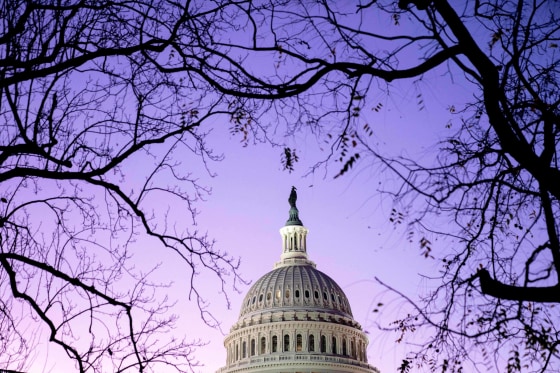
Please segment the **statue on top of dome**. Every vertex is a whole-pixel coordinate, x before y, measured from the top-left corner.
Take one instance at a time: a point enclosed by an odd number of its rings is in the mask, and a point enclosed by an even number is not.
[[[296,208],[297,194],[295,185],[294,187],[293,185],[288,200],[291,208]]]
[[[297,196],[296,187],[294,186],[293,185],[288,199],[289,205],[290,203],[289,217],[288,221],[286,223],[287,226],[294,225],[304,226],[299,217],[299,212],[296,206]]]

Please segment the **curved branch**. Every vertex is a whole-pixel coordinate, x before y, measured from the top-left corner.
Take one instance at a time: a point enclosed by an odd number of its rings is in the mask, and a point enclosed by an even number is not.
[[[482,293],[499,299],[521,301],[544,303],[560,303],[560,285],[558,285],[547,287],[522,287],[504,284],[499,281],[492,278],[487,269],[480,269],[475,276],[479,278]]]

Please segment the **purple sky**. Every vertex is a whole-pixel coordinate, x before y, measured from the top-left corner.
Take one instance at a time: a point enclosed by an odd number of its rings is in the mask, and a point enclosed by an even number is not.
[[[218,329],[204,324],[189,289],[191,269],[175,252],[140,234],[127,248],[133,253],[134,274],[149,271],[159,263],[149,278],[152,283],[171,284],[151,294],[157,299],[168,297],[173,305],[169,312],[178,315],[178,323],[167,337],[197,341],[207,345],[196,349],[195,356],[202,366],[196,372],[213,373],[225,364],[226,356],[223,340],[238,317],[242,300],[252,284],[273,268],[281,253],[280,229],[288,217],[288,196],[293,185],[297,187],[300,218],[309,230],[308,253],[319,269],[337,281],[348,297],[354,316],[369,336],[368,361],[382,372],[394,372],[414,345],[414,340],[396,343],[399,334],[379,330],[408,313],[410,306],[405,300],[380,285],[376,278],[413,300],[417,300],[441,284],[436,280],[443,262],[423,256],[419,243],[420,235],[409,236],[406,227],[390,221],[393,202],[390,195],[379,190],[396,190],[402,181],[364,152],[349,173],[334,179],[344,164],[332,160],[310,173],[310,168],[327,159],[331,144],[322,143],[329,124],[320,123],[323,137],[318,141],[312,130],[304,129],[287,137],[284,133],[297,126],[292,119],[311,124],[314,115],[338,110],[348,104],[348,110],[358,109],[352,123],[360,131],[366,123],[373,131],[368,143],[378,152],[389,157],[402,157],[430,166],[439,152],[438,142],[454,135],[460,126],[462,109],[479,92],[451,62],[414,79],[390,83],[364,78],[356,82],[356,92],[342,91],[332,97],[322,90],[354,81],[342,73],[330,73],[304,97],[309,111],[317,110],[309,116],[296,99],[291,105],[277,99],[259,119],[271,138],[282,146],[276,147],[263,143],[244,145],[240,136],[231,135],[233,125],[229,118],[211,117],[199,127],[202,132],[210,131],[205,144],[224,160],[204,163],[196,150],[189,152],[188,147],[196,148],[188,134],[180,140],[184,146],[174,153],[172,161],[182,161],[175,169],[179,178],[190,172],[197,183],[212,190],[205,201],[198,201],[195,207],[200,213],[194,227],[190,211],[179,208],[171,193],[161,198],[159,188],[172,190],[178,178],[164,179],[172,172],[164,168],[153,190],[154,199],[139,199],[148,213],[153,208],[158,231],[197,231],[216,241],[215,248],[241,260],[240,275],[248,284],[226,285],[227,295],[221,294],[219,279],[204,268],[195,281],[197,289],[208,303],[207,309],[221,323]],[[358,62],[359,49],[333,43],[323,28],[329,22],[316,18],[317,35],[307,22],[298,22],[295,10],[289,17],[273,16],[274,35],[265,27],[252,34],[243,26],[212,30],[212,45],[223,43],[266,46],[274,40],[275,51],[249,53],[244,47],[226,51],[250,72],[280,82],[288,82],[303,65],[303,60],[291,59],[282,44],[284,40],[312,61],[314,57]],[[382,12],[356,12],[352,2],[331,2],[332,7],[341,6],[346,14],[336,18],[374,34],[381,33],[387,37],[369,39],[365,33],[354,39],[393,68],[407,69],[420,63],[432,47],[424,41],[396,46],[394,35],[420,35],[426,30],[417,30],[412,16],[404,14],[401,21]],[[23,320],[34,354],[28,373],[73,371],[65,354],[53,344],[49,344],[46,328],[36,335],[32,322],[28,328],[23,309]],[[153,154],[163,155],[171,145],[167,145],[127,160],[122,172],[111,175],[131,198],[136,198],[151,170],[145,161]],[[158,105],[172,111],[201,114],[215,97],[210,92],[193,88],[184,103],[170,95],[153,94],[162,101],[146,110],[147,115],[157,114]],[[89,332],[84,322],[72,329],[78,350],[85,350],[92,339],[102,347],[109,331],[121,321],[99,317],[100,333]],[[82,248],[120,246],[126,239],[123,234],[113,241],[109,239],[118,223],[104,227],[100,224],[77,235],[92,240]],[[473,21],[467,24],[476,40],[488,47],[491,53],[498,53],[496,39],[502,33]],[[123,99],[103,101],[105,96],[90,92],[83,97],[94,97],[102,110],[119,104],[128,115],[136,111],[132,94],[124,93]],[[283,144],[297,150],[300,160],[292,174],[282,168],[280,158]],[[432,254],[437,258],[458,249],[453,241],[427,236],[432,242]],[[82,67],[68,79],[77,91],[98,79]],[[106,283],[112,292],[134,293],[135,284],[126,276]],[[107,201],[100,190],[91,188],[93,210],[99,209],[100,221],[106,216]],[[449,217],[444,213],[431,215],[423,223],[445,232]],[[38,235],[57,222],[44,218],[39,208],[28,214],[39,222]],[[35,197],[49,194],[63,183],[41,181]],[[230,69],[222,55],[207,58],[204,63]],[[345,122],[331,122],[336,131],[352,134],[353,126],[344,127]],[[246,20],[226,10],[222,13],[243,25]],[[116,69],[129,69],[123,59],[115,58]],[[422,212],[421,196],[409,203]],[[260,17],[255,9],[256,20],[266,26],[267,16]],[[311,15],[319,4],[305,3]],[[80,229],[84,225],[78,220],[68,219]],[[179,82],[187,76],[178,74],[171,77]],[[398,49],[398,63],[389,56]],[[177,57],[172,54],[166,57],[172,65]],[[226,73],[223,77],[226,87],[231,78]],[[414,335],[421,342],[423,331]],[[228,98],[223,105],[235,106]],[[102,82],[110,77],[99,73]],[[452,313],[449,325],[458,317]],[[56,319],[56,307],[50,311]],[[508,356],[495,356],[498,361]],[[453,195],[447,202],[454,204]],[[227,308],[226,297],[232,302]]]
[[[376,192],[379,182],[391,182],[393,176],[367,164],[358,164],[355,170],[344,177],[332,180],[339,164],[330,165],[330,175],[320,173],[304,177],[308,166],[324,157],[312,140],[298,139],[296,145],[301,151],[302,163],[293,174],[280,170],[279,149],[272,149],[265,145],[242,147],[236,144],[236,138],[228,138],[218,131],[216,143],[222,143],[226,159],[211,168],[218,174],[211,182],[213,193],[209,200],[201,206],[200,227],[208,230],[218,240],[217,244],[242,259],[241,271],[245,279],[253,282],[272,269],[281,254],[281,240],[278,232],[288,217],[289,206],[287,200],[292,184],[298,188],[298,206],[303,223],[309,229],[308,250],[311,259],[317,263],[317,267],[337,281],[349,298],[355,318],[370,335],[369,362],[384,372],[394,372],[404,356],[406,345],[395,345],[396,334],[379,332],[376,322],[388,323],[396,318],[403,302],[388,293],[374,281],[374,276],[414,298],[433,284],[426,284],[419,274],[429,274],[435,272],[435,263],[422,257],[416,241],[409,243],[402,229],[396,229],[389,220],[392,205],[390,200]],[[451,117],[445,108],[456,103],[454,96],[447,96],[447,102],[429,100],[425,109],[419,112],[412,92],[401,97],[386,98],[384,111],[370,115],[380,147],[391,154],[414,154],[420,157],[429,157],[431,150],[426,150],[426,145],[433,145],[440,135],[445,134],[445,125]],[[199,350],[200,361],[206,365],[200,372],[212,372],[225,364],[225,350],[223,346],[223,335],[214,330],[207,330],[202,333],[210,340],[209,345]],[[221,319],[224,333],[237,319],[241,302],[249,286],[244,286],[240,294],[232,293],[232,308],[228,310],[219,302],[211,307]],[[392,299],[378,314],[372,311],[380,301],[385,302]],[[430,86],[424,94],[430,96]]]
[[[216,246],[242,261],[240,272],[244,279],[252,283],[271,270],[281,254],[281,239],[278,232],[288,217],[289,206],[287,201],[291,186],[298,187],[298,206],[303,223],[309,230],[308,253],[319,269],[337,281],[348,296],[354,317],[368,333],[370,340],[368,351],[369,363],[384,372],[394,372],[408,350],[405,344],[395,345],[397,334],[378,331],[376,323],[387,324],[397,318],[404,302],[389,294],[374,281],[375,276],[414,299],[435,284],[424,281],[420,275],[435,272],[435,262],[422,257],[416,240],[410,244],[404,236],[404,229],[396,229],[389,221],[393,201],[377,192],[381,184],[397,182],[394,176],[364,161],[343,177],[332,180],[340,168],[340,163],[331,163],[328,170],[320,169],[314,174],[306,176],[310,166],[326,157],[312,136],[303,132],[286,141],[297,150],[301,160],[292,175],[280,168],[280,149],[261,144],[243,147],[238,138],[230,135],[227,120],[222,123],[214,123],[214,129],[208,140],[208,146],[226,157],[223,161],[209,164],[216,177],[205,177],[204,171],[196,173],[201,183],[213,189],[207,201],[199,204],[198,229],[216,239]],[[459,84],[450,87],[448,79],[438,71],[413,84],[409,81],[394,83],[390,97],[381,91],[368,97],[372,104],[382,102],[384,108],[378,112],[371,110],[362,112],[362,118],[374,131],[374,144],[385,154],[410,156],[418,160],[429,160],[438,148],[433,145],[454,130],[445,127],[452,118],[448,108],[453,105],[459,107],[468,99],[470,92]],[[174,281],[168,296],[178,302],[172,311],[180,316],[175,336],[209,343],[197,350],[197,359],[204,365],[199,372],[213,372],[224,365],[226,356],[222,341],[237,318],[241,302],[250,285],[240,286],[238,293],[230,289],[231,309],[227,308],[215,279],[204,274],[201,290],[209,302],[209,309],[222,323],[221,331],[207,327],[201,321],[196,308],[188,299],[188,273],[175,256],[141,238],[136,244],[137,260],[149,265],[159,261],[161,266],[155,278],[162,281]],[[44,345],[39,351],[30,372],[56,372],[65,370],[57,361],[55,348]],[[176,224],[192,225],[186,211],[184,218],[176,216]],[[425,107],[419,111],[417,94],[421,92]],[[135,168],[130,167],[126,178],[135,178]],[[380,301],[385,304],[377,314],[372,311]],[[186,159],[187,170],[197,168]]]
[[[216,239],[218,247],[241,259],[241,275],[252,283],[273,268],[281,253],[281,240],[278,232],[288,217],[288,197],[292,184],[298,188],[298,204],[301,219],[310,232],[308,238],[308,253],[319,269],[335,279],[348,296],[355,318],[368,333],[370,340],[368,351],[369,363],[384,372],[394,372],[408,348],[405,344],[395,345],[397,334],[379,332],[376,323],[387,324],[397,318],[404,302],[389,294],[374,281],[376,277],[413,298],[435,285],[422,280],[421,273],[428,274],[435,272],[435,262],[422,257],[416,241],[409,243],[402,229],[396,229],[389,221],[393,201],[377,192],[380,183],[394,183],[394,176],[364,162],[357,164],[352,172],[334,181],[332,176],[338,172],[339,163],[332,163],[326,175],[323,168],[313,175],[305,176],[310,165],[325,158],[314,139],[302,133],[289,140],[298,150],[301,161],[292,175],[280,168],[280,149],[261,144],[243,147],[237,138],[229,135],[228,122],[216,124],[207,144],[218,153],[223,153],[225,158],[222,162],[210,163],[210,169],[217,177],[204,177],[204,172],[200,173],[201,183],[213,189],[207,201],[199,204],[198,229]],[[464,102],[464,88],[455,85],[455,94],[448,89],[443,97],[436,94],[442,90],[435,81],[426,80],[419,85],[425,100],[425,108],[419,111],[416,96],[419,91],[407,83],[395,84],[394,95],[386,96],[381,93],[374,100],[383,100],[384,109],[379,112],[364,113],[364,120],[370,122],[378,148],[392,155],[407,154],[419,159],[429,159],[434,153],[432,146],[450,130],[445,128],[451,117],[447,108]],[[138,240],[135,259],[148,265],[161,261],[161,268],[155,275],[157,280],[174,282],[167,294],[178,302],[172,311],[180,316],[175,336],[209,343],[198,349],[196,357],[204,366],[197,371],[213,372],[225,364],[224,336],[238,317],[241,302],[250,285],[240,287],[240,294],[230,290],[231,306],[228,310],[214,278],[204,275],[201,289],[209,302],[209,309],[222,323],[222,331],[205,326],[200,320],[198,310],[188,299],[188,273],[174,255],[154,246],[147,240]],[[62,368],[55,357],[57,353],[53,347],[40,349],[30,372],[58,372]],[[190,217],[185,211],[185,217],[176,217],[176,225],[191,225]],[[385,304],[377,314],[372,311],[380,301]],[[134,177],[134,168],[130,168],[128,177]]]

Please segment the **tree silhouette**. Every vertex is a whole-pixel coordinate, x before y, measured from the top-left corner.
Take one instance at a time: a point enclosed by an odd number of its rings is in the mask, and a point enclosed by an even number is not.
[[[403,361],[400,371],[409,371],[417,362],[430,370],[459,371],[476,350],[482,358],[483,370],[493,365],[508,371],[551,371],[560,369],[558,317],[560,262],[559,224],[560,172],[558,164],[559,122],[559,54],[560,22],[557,2],[496,0],[459,3],[436,1],[370,1],[352,5],[325,1],[308,2],[260,1],[234,4],[228,11],[227,27],[212,29],[212,37],[205,41],[208,53],[200,71],[216,90],[254,104],[241,118],[252,117],[235,128],[244,136],[270,134],[281,125],[289,133],[308,130],[331,145],[330,159],[342,162],[337,177],[347,174],[353,167],[378,164],[399,176],[402,183],[393,190],[385,191],[395,198],[391,220],[408,223],[407,230],[420,235],[421,255],[440,261],[439,288],[424,297],[411,314],[391,326],[404,334],[426,327],[437,329]],[[442,74],[468,88],[473,98],[461,107],[449,107],[450,115],[460,127],[438,144],[437,159],[426,165],[416,160],[382,154],[370,138],[374,126],[366,123],[364,109],[383,110],[383,106],[371,101],[377,90],[391,91],[393,82],[432,79]],[[436,250],[430,240],[432,236],[446,237],[451,248]],[[278,113],[266,127],[259,119],[259,110]],[[390,20],[395,27],[383,29],[375,23],[379,20]],[[293,166],[293,159],[284,155],[283,161]],[[419,110],[424,107],[420,91],[418,98]]]
[[[153,246],[152,264],[159,262],[164,248],[185,263],[185,291],[198,305],[201,317],[210,325],[217,322],[206,309],[205,296],[199,292],[199,275],[214,275],[224,290],[226,277],[231,276],[233,287],[238,280],[236,260],[214,248],[212,239],[191,228],[197,212],[195,204],[209,192],[189,169],[204,169],[206,162],[220,158],[207,148],[201,124],[210,118],[234,114],[221,94],[208,95],[210,87],[184,64],[187,53],[197,55],[197,32],[211,21],[206,14],[218,11],[220,5],[196,6],[166,1],[11,1],[0,3],[0,336],[0,367],[26,370],[37,346],[49,341],[74,363],[78,372],[161,371],[191,371],[196,364],[192,351],[199,343],[174,338],[171,333],[176,318],[169,310],[172,303],[161,294],[162,284],[152,282],[150,274],[155,268],[143,266],[135,257],[142,254],[135,243],[139,237]]]
[[[388,218],[420,236],[421,255],[440,261],[439,286],[414,307],[414,312],[391,325],[403,336],[426,327],[436,330],[402,361],[401,372],[421,363],[431,370],[460,371],[475,351],[481,352],[484,369],[492,365],[511,371],[552,371],[560,369],[557,328],[560,249],[558,234],[560,172],[558,166],[558,49],[560,25],[556,2],[494,0],[451,4],[446,1],[371,1],[353,5],[342,2],[266,1],[138,1],[55,2],[11,1],[0,4],[2,27],[0,34],[0,129],[1,320],[0,361],[11,364],[31,348],[25,328],[29,316],[49,330],[49,338],[75,360],[80,371],[154,370],[158,363],[189,370],[191,346],[182,342],[156,343],[157,332],[167,332],[173,320],[158,317],[167,306],[158,302],[145,272],[131,270],[131,245],[140,231],[181,257],[191,272],[191,293],[199,301],[202,317],[211,322],[196,286],[197,274],[204,268],[223,280],[228,272],[237,280],[235,261],[213,248],[207,236],[177,228],[165,217],[174,215],[158,204],[162,193],[181,203],[169,203],[197,215],[194,205],[207,191],[178,162],[187,162],[185,150],[200,163],[216,157],[206,145],[202,123],[211,118],[229,118],[231,133],[239,134],[245,143],[258,139],[274,141],[273,134],[309,131],[331,146],[327,161],[341,161],[336,177],[343,177],[358,165],[379,165],[399,176],[402,184],[387,192],[394,197],[394,210]],[[449,108],[460,128],[440,143],[434,164],[382,154],[371,139],[375,126],[365,123],[364,109],[382,111],[384,106],[370,99],[376,91],[391,92],[393,82],[431,79],[440,74],[458,81],[470,90],[473,98],[462,107]],[[298,151],[287,145],[281,155],[286,169],[293,170]],[[450,246],[446,251],[431,244],[431,236],[447,237]],[[390,20],[394,27],[380,30],[375,20]],[[141,181],[131,176],[137,168],[144,177]],[[424,108],[420,92],[417,107]]]

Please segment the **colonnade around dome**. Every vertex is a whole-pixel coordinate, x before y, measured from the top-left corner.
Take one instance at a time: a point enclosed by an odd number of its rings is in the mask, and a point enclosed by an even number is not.
[[[275,354],[294,353],[317,354],[341,356],[361,362],[367,363],[367,356],[366,352],[367,340],[361,331],[349,326],[337,324],[316,322],[307,322],[280,323],[275,325],[267,324],[256,325],[252,327],[244,328],[230,334],[225,341],[228,365],[241,360],[256,356]]]

